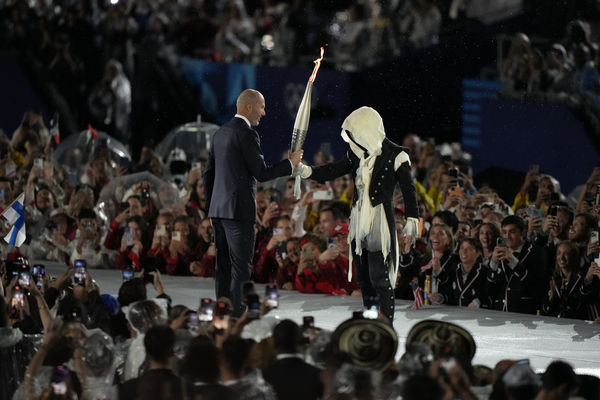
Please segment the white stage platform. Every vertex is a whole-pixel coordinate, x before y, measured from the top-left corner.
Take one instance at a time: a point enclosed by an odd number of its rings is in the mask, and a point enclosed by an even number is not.
[[[397,300],[394,326],[399,336],[399,356],[404,350],[405,339],[410,329],[415,323],[424,319],[439,319],[459,324],[471,332],[475,339],[477,348],[473,363],[493,367],[497,361],[507,358],[518,359],[529,358],[534,369],[543,371],[553,359],[563,359],[572,364],[578,372],[600,376],[600,325],[593,322],[542,317],[510,313],[445,306],[429,306],[417,311],[410,310],[411,302]],[[282,319],[289,318],[301,324],[303,315],[314,315],[316,325],[324,329],[333,330],[341,322],[351,317],[352,312],[363,308],[359,297],[337,296],[280,291],[280,307],[269,314]],[[183,304],[191,308],[197,308],[201,297],[215,297],[213,280],[202,278],[163,276],[165,291],[173,298],[173,304]],[[116,270],[90,270],[94,279],[99,283],[102,293],[117,294],[121,283],[121,272]],[[64,267],[46,263],[48,269],[54,276],[64,271]],[[148,295],[153,297],[154,291],[152,286],[148,284]],[[259,294],[264,293],[261,286]]]

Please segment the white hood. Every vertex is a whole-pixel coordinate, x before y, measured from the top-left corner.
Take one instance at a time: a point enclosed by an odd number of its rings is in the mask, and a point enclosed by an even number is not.
[[[371,107],[363,106],[354,111],[346,118],[342,124],[342,131],[341,136],[350,146],[353,152],[360,158],[364,158],[364,152],[357,144],[363,147],[368,151],[369,155],[380,154],[382,143],[386,136],[382,119],[378,112]],[[345,132],[345,131],[350,131],[351,137]]]

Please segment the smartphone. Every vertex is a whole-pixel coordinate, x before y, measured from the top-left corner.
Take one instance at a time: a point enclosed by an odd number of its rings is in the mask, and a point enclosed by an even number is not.
[[[283,234],[283,229],[279,228],[274,228],[273,231],[273,236]]]
[[[203,165],[199,162],[193,162],[191,168],[193,170],[197,170],[195,169],[199,170],[201,169],[201,165]]]
[[[126,211],[130,206],[128,202],[121,202],[120,205],[119,210],[120,208],[120,212]]]
[[[596,230],[592,230],[590,238],[590,242],[591,244],[598,243],[599,241],[599,232]]]
[[[213,319],[213,313],[214,309],[213,304],[213,300],[209,298],[202,298],[200,303],[198,319],[202,322],[211,322]]]
[[[18,284],[24,287],[28,287],[31,279],[31,276],[29,272],[27,271],[22,271],[19,273]]]
[[[600,184],[597,184],[596,186],[595,201],[594,201],[596,206],[600,206]]]
[[[274,283],[270,283],[266,285],[265,294],[266,295],[267,299],[266,303],[268,307],[273,308],[277,308],[278,306],[278,292],[277,285]]]
[[[441,360],[440,366],[442,367],[445,372],[449,372],[454,368],[456,367],[456,360],[453,358],[448,358],[450,359],[445,359]]]
[[[314,317],[312,316],[303,316],[303,326],[302,324],[303,329],[312,328],[314,328]]]
[[[332,200],[333,198],[333,192],[329,190],[318,190],[313,193],[313,199],[316,200]]]
[[[130,280],[134,278],[134,269],[130,267],[127,267],[122,270],[122,281],[125,282]]]
[[[308,261],[314,261],[314,256],[311,248],[310,247],[306,247],[302,249],[302,254],[301,252],[302,258],[303,260]]]
[[[160,224],[156,226],[156,235],[159,236],[166,236],[167,234],[166,227],[164,224]]]
[[[540,172],[540,165],[538,164],[530,164],[529,167],[528,171],[533,174],[539,174]]]
[[[551,206],[548,211],[548,215],[551,216],[557,216],[558,208],[557,206]]]
[[[39,275],[45,276],[45,266],[42,264],[34,264],[32,268],[32,275],[36,276]]]
[[[6,260],[5,263],[5,267],[6,273],[8,277],[12,277],[9,280],[15,276],[19,276],[20,272],[24,272],[29,271],[29,268],[27,264],[21,259],[15,259],[17,260],[12,260],[10,261]]]
[[[502,237],[499,237],[498,236],[496,245],[499,247],[507,247],[507,243],[506,239]]]
[[[248,320],[252,320],[259,319],[260,317],[260,304],[259,297],[257,294],[253,293],[248,295],[247,299],[248,311]]]
[[[363,318],[370,319],[377,319],[378,315],[378,309],[376,305],[372,305],[369,307],[365,307],[362,314]]]
[[[54,368],[51,379],[51,384],[54,395],[67,395],[67,389],[66,380],[70,371],[66,367],[59,365]]]
[[[528,217],[531,218],[542,217],[542,211],[535,206],[537,205],[532,204],[531,205],[527,205],[525,211]]]
[[[129,227],[126,227],[123,235],[124,235],[126,246],[132,246],[134,241],[134,233],[132,228],[128,226]]]
[[[76,285],[85,285],[86,273],[86,264],[85,260],[75,260],[74,264],[75,268],[75,273],[73,278]]]
[[[230,311],[227,303],[222,301],[218,301],[216,305],[214,313],[218,318],[223,319],[228,315]]]
[[[177,231],[173,231],[172,236],[172,240],[177,241],[181,241],[181,232]]]
[[[327,242],[327,247],[330,248],[337,246],[338,242],[338,238],[336,237],[331,237],[333,238],[329,238]]]
[[[143,280],[145,284],[152,283],[154,282],[154,276],[149,273],[154,272],[155,272],[157,268],[157,259],[153,257],[150,257],[145,259],[144,263],[142,266],[144,273]]]
[[[249,295],[254,294],[255,294],[255,290],[254,285],[252,281],[247,281],[242,284],[242,297],[243,301],[247,303],[247,299]]]
[[[23,307],[24,305],[24,295],[21,286],[17,285],[15,285],[13,289],[12,297],[11,302],[11,307]]]
[[[44,160],[41,158],[38,158],[34,159],[34,167],[36,168],[43,169],[44,165]]]
[[[193,330],[197,330],[199,325],[199,317],[197,312],[193,311],[189,311],[187,314],[187,318],[186,320],[188,329]]]
[[[287,257],[287,242],[282,242],[277,244],[276,250],[279,255],[283,261],[285,261]]]
[[[458,168],[453,167],[448,169],[448,175],[453,178],[458,178],[459,174],[459,172]]]

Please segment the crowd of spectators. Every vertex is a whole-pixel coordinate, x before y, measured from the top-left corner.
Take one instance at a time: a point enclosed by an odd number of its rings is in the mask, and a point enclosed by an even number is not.
[[[31,361],[23,390],[45,389],[27,378],[42,372],[43,353],[58,344],[65,331],[83,341],[79,328],[50,327],[55,315],[78,319],[89,329],[98,329],[129,348],[119,373],[123,382],[138,376],[146,368],[164,370],[171,353],[144,360],[142,348],[152,346],[144,340],[147,320],[135,316],[151,314],[151,310],[163,306],[165,317],[170,310],[176,328],[185,321],[182,307],[170,307],[160,277],[164,273],[209,278],[214,276],[215,254],[210,222],[206,217],[202,177],[203,159],[193,160],[177,176],[184,179],[179,187],[152,148],[145,147],[140,161],[124,165],[117,163],[110,148],[90,138],[90,144],[64,164],[55,160],[53,141],[39,114],[27,112],[12,138],[1,137],[0,209],[4,209],[24,191],[27,240],[19,249],[2,244],[4,311],[14,327],[29,335],[46,331],[44,346]],[[559,181],[533,168],[526,176],[521,188],[507,204],[491,187],[475,187],[466,156],[457,145],[436,145],[415,135],[406,135],[404,143],[410,155],[424,229],[413,248],[411,238],[401,237],[404,220],[401,194],[394,198],[400,259],[396,288],[397,298],[413,300],[415,283],[426,291],[429,303],[599,321],[600,279],[598,232],[600,168],[594,169],[582,187],[577,201],[572,203],[561,193]],[[331,182],[305,182],[300,201],[293,197],[293,179],[284,177],[261,185],[257,193],[256,247],[252,275],[254,282],[275,284],[281,290],[340,295],[360,295],[356,282],[347,279],[349,271],[348,216],[354,196],[352,176],[343,176]],[[36,272],[28,285],[9,273],[28,259],[42,264],[45,260],[63,263],[70,268],[53,282]],[[91,277],[94,268],[120,269],[124,276],[140,276],[131,283],[124,283],[117,297],[99,291]],[[217,376],[239,382],[245,360],[237,360],[238,366],[221,367]],[[135,301],[146,299],[145,282],[153,283],[162,301],[137,304],[132,306]],[[85,276],[75,277],[78,260],[85,260],[89,269]],[[158,374],[173,385],[179,378],[169,371]],[[316,153],[313,164],[330,162],[328,154]],[[247,344],[235,342],[232,356],[246,353],[238,348]],[[11,227],[3,221],[0,236],[5,236]],[[18,355],[27,358],[32,348],[23,348]],[[149,178],[148,169],[158,176],[160,184]],[[58,365],[68,361],[58,356]],[[173,335],[168,329],[160,334]]]
[[[565,36],[561,40],[552,42],[540,37],[531,38],[523,32],[516,33],[512,36],[510,46],[501,66],[500,76],[505,94],[509,96],[522,96],[535,99],[566,104],[587,118],[585,122],[591,117],[591,126],[597,133],[599,127],[598,120],[600,116],[600,76],[599,72],[600,58],[599,46],[597,40],[592,34],[592,25],[587,21],[576,19],[567,24]]]

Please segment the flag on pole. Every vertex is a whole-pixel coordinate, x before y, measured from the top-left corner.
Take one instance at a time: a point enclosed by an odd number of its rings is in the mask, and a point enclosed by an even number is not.
[[[90,157],[94,152],[95,144],[95,143],[98,137],[98,132],[93,128],[91,124],[88,124],[88,126],[86,136],[87,140],[86,147],[86,151]]]
[[[11,245],[18,247],[22,245],[26,238],[24,205],[24,193],[21,193],[17,199],[11,203],[11,205],[5,209],[1,215],[12,225],[10,232],[4,237],[5,241]]]
[[[413,282],[411,282],[410,285],[413,291],[414,301],[410,308],[413,310],[417,310],[424,306],[424,302],[423,291],[420,286]]]

